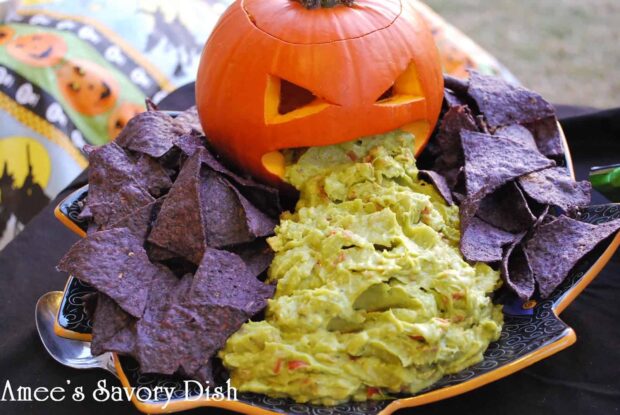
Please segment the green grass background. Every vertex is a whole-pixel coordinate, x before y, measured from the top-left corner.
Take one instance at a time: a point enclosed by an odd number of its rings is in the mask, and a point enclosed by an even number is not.
[[[603,108],[620,107],[620,0],[425,0],[430,6],[494,55],[512,71],[523,84],[543,94],[546,98],[555,103],[573,104]]]

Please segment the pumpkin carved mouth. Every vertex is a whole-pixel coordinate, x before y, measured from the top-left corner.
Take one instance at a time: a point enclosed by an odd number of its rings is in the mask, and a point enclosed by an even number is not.
[[[30,54],[31,57],[35,59],[44,59],[50,56],[52,56],[51,55],[53,51],[53,47],[51,46],[42,52],[38,54]]]

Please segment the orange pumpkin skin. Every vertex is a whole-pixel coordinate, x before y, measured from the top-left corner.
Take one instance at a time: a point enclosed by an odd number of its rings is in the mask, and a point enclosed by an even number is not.
[[[426,131],[415,147],[422,148],[438,119],[443,97],[443,80],[439,56],[431,32],[407,0],[359,0],[351,7],[340,6],[328,9],[307,10],[294,0],[237,0],[223,15],[203,50],[196,83],[196,101],[202,125],[209,139],[219,152],[246,171],[265,181],[278,184],[281,180],[263,167],[262,157],[267,153],[288,148],[329,145],[353,140],[364,136],[388,132],[418,121],[427,122]],[[276,79],[285,80],[310,91],[317,99],[313,108],[302,108],[298,114],[278,116],[267,92]],[[413,81],[419,93],[397,95],[393,101],[376,102],[412,64],[417,75]]]

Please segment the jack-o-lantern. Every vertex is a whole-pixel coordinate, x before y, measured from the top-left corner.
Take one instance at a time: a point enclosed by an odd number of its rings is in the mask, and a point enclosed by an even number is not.
[[[0,45],[2,45],[6,43],[11,40],[14,34],[14,29],[9,26],[4,25],[0,25]]]
[[[109,71],[93,62],[75,59],[64,63],[57,71],[57,80],[58,86],[63,96],[75,110],[82,114],[89,115],[98,115],[110,110],[115,104],[117,100],[119,92],[119,86],[117,81]]]
[[[423,147],[436,123],[440,111],[443,94],[443,80],[438,52],[430,31],[408,0],[332,0],[331,3],[348,3],[325,8],[326,0],[237,0],[223,15],[203,50],[196,85],[196,99],[201,122],[210,141],[220,153],[246,171],[268,182],[279,183],[285,161],[279,150],[290,148],[336,144],[397,129],[410,130],[416,134],[417,150]]]
[[[115,139],[120,133],[132,118],[140,113],[145,111],[145,107],[143,104],[139,104],[128,102],[123,102],[112,112],[108,120],[108,132],[110,139]]]
[[[57,64],[65,55],[67,51],[67,45],[63,38],[55,34],[51,33],[40,32],[16,37],[7,44],[7,52],[16,59],[31,66],[38,67],[49,67]]]

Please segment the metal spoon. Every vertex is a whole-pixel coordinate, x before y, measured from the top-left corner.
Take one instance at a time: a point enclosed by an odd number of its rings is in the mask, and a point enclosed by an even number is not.
[[[47,293],[40,297],[36,304],[35,317],[36,327],[42,342],[49,355],[62,365],[78,369],[83,369],[100,368],[106,370],[114,375],[118,377],[114,364],[113,358],[111,353],[105,353],[99,356],[92,356],[89,342],[67,339],[57,336],[54,331],[54,324],[62,298],[63,293],[59,291],[53,291]]]

